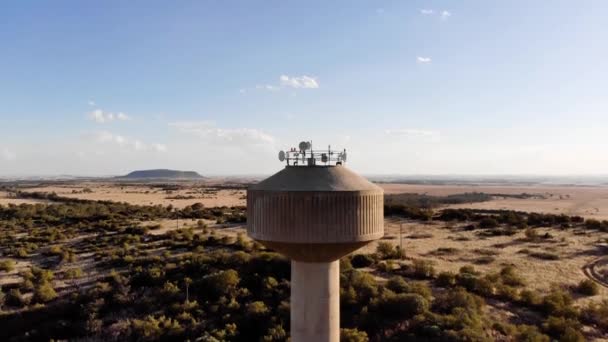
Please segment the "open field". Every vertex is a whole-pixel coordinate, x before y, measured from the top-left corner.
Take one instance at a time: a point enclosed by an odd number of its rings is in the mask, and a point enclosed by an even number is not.
[[[387,194],[406,193],[414,193],[438,196],[476,192],[491,194],[519,195],[523,194],[539,195],[533,198],[517,198],[497,196],[491,201],[478,203],[451,205],[449,207],[458,208],[494,209],[558,214],[562,213],[572,216],[576,215],[603,220],[608,219],[608,186],[552,186],[542,185],[520,186],[492,185],[428,185],[398,184],[390,183],[388,184],[379,184]]]
[[[125,202],[136,205],[160,205],[164,206],[171,205],[177,208],[182,208],[197,203],[201,203],[207,207],[236,206],[245,205],[245,189],[231,188],[224,189],[216,187],[212,184],[201,182],[184,182],[167,184],[141,183],[112,183],[90,182],[88,183],[68,183],[29,187],[22,191],[31,192],[38,192],[55,193],[59,196],[87,200],[96,200]],[[11,199],[4,199],[5,204]]]

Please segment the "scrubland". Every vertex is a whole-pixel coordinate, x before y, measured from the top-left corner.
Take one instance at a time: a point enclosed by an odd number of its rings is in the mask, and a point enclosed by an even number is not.
[[[14,183],[1,189],[0,220],[0,339],[10,341],[63,339],[108,340],[286,341],[289,333],[289,261],[245,236],[244,187],[213,184],[172,184],[62,183],[20,186]],[[460,341],[576,341],[608,339],[608,223],[599,214],[585,215],[586,203],[578,209],[546,210],[560,201],[584,201],[575,192],[539,191],[532,189],[434,189],[407,189],[383,185],[388,191],[384,238],[341,260],[341,317],[343,341],[392,341],[415,340]],[[519,201],[541,201],[544,205],[517,211]],[[506,200],[516,203],[506,209],[491,204]]]

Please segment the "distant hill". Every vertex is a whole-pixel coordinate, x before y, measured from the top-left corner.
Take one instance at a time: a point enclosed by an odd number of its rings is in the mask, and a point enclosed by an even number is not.
[[[155,169],[153,170],[144,170],[134,171],[130,173],[125,176],[117,177],[123,179],[201,179],[205,178],[196,172],[192,171],[183,171],[163,169]]]

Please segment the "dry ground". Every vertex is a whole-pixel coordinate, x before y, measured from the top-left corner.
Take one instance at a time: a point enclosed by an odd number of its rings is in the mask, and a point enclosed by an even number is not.
[[[246,203],[244,190],[230,189],[223,189],[215,190],[211,187],[205,189],[202,184],[196,183],[192,183],[193,187],[191,189],[175,190],[168,192],[157,187],[149,186],[144,184],[135,186],[133,185],[126,186],[118,183],[80,183],[76,184],[67,184],[29,188],[23,191],[32,192],[54,192],[58,195],[63,197],[76,198],[88,200],[100,200],[124,202],[137,205],[161,205],[166,206],[170,204],[178,208],[182,208],[197,203],[203,203],[206,207],[235,206],[242,206]],[[83,192],[87,188],[93,191],[91,193]]]
[[[387,194],[396,193],[415,193],[442,196],[472,192],[481,192],[493,194],[501,194],[518,195],[524,193],[541,195],[546,198],[522,199],[498,197],[491,201],[478,203],[453,205],[449,207],[457,208],[502,209],[530,212],[537,212],[558,214],[563,213],[572,216],[576,215],[603,220],[608,219],[608,186],[536,186],[476,185],[423,185],[401,184],[379,184]]]

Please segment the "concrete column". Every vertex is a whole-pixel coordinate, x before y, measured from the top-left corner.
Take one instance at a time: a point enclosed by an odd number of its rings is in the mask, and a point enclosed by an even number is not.
[[[339,342],[340,336],[340,306],[339,299],[340,295],[339,278],[339,261],[323,263],[314,263],[298,262],[291,260],[291,342]]]

